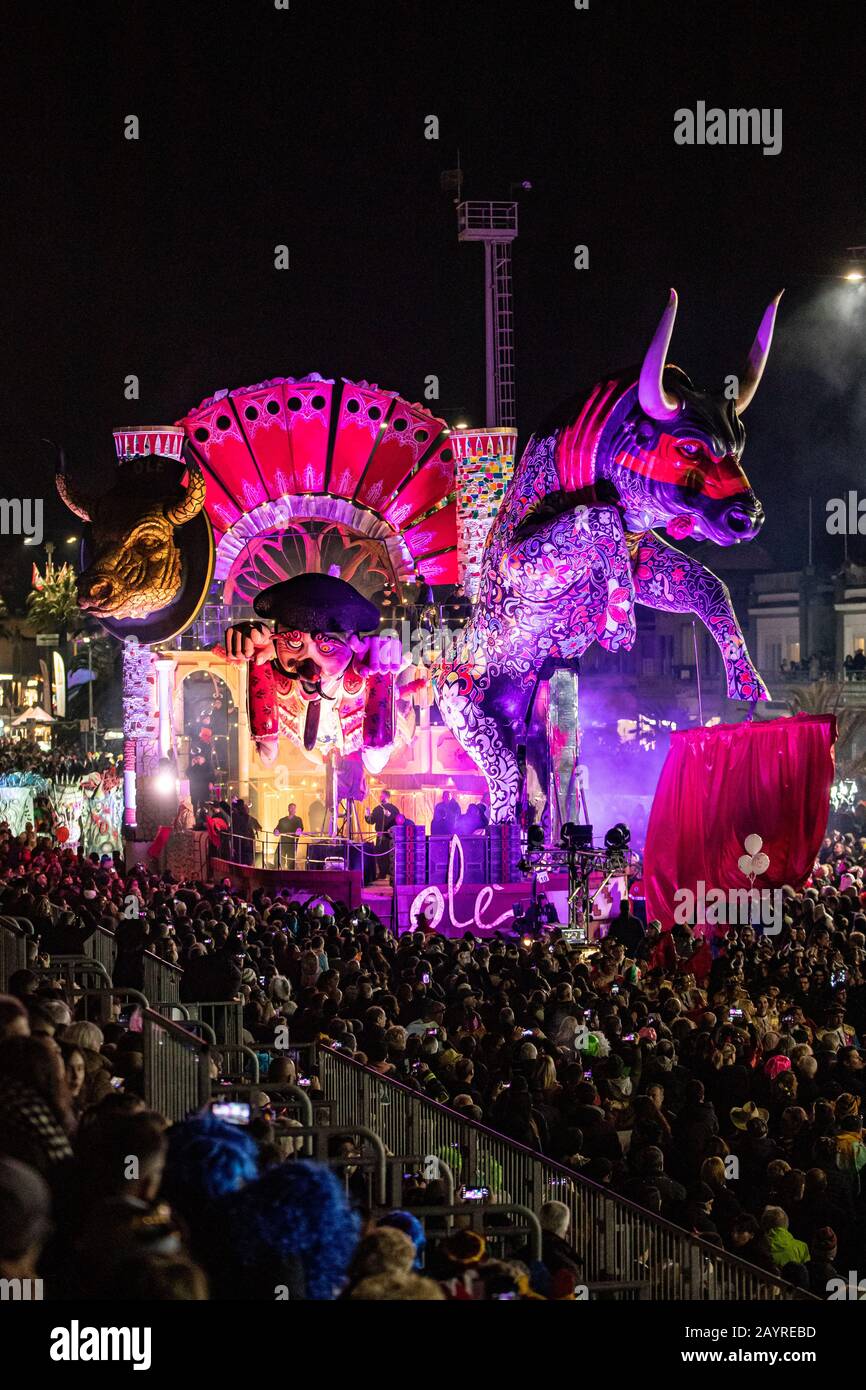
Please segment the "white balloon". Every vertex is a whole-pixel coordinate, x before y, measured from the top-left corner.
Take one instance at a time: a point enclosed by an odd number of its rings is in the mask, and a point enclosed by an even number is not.
[[[752,872],[752,859],[750,855],[743,855],[738,860],[738,867],[743,874],[748,877]]]
[[[768,856],[762,852],[754,856],[752,860],[752,872],[758,875],[765,873],[770,863]]]
[[[747,852],[751,855],[757,855],[762,848],[763,843],[761,837],[756,834],[751,834],[744,840],[744,846]]]

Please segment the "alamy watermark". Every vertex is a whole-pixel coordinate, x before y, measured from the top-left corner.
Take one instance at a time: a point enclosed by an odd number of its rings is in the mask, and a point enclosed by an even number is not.
[[[0,498],[0,535],[9,535],[24,536],[37,545],[41,545],[43,538],[43,499],[39,498],[12,499]]]
[[[43,1287],[43,1280],[39,1278],[32,1279],[26,1278],[1,1278],[0,1283],[0,1301],[42,1301],[44,1296]]]
[[[765,156],[776,156],[782,150],[782,108],[743,108],[727,109],[708,107],[705,101],[698,101],[694,110],[682,107],[674,112],[674,141],[680,145],[748,145],[761,146]]]
[[[738,863],[739,870],[749,881],[749,888],[724,888],[708,887],[704,880],[697,880],[694,888],[679,888],[674,891],[674,922],[678,925],[704,924],[710,926],[761,926],[765,936],[779,935],[783,924],[783,901],[781,889],[762,889],[755,887],[755,879],[769,868],[770,859],[763,851],[763,843],[759,835],[753,834],[747,837],[744,843],[745,854],[740,856]]]
[[[417,625],[404,618],[399,624],[381,629],[378,635],[382,638],[396,638],[400,641],[403,653],[415,665],[431,666],[438,661],[454,661],[479,643],[471,641],[461,627],[450,628],[444,625]]]
[[[826,522],[827,533],[831,535],[866,535],[866,497],[861,498],[855,490],[849,490],[846,497],[829,499],[826,504],[827,517]]]
[[[76,1318],[67,1326],[58,1326],[51,1331],[50,1360],[57,1362],[83,1361],[114,1362],[131,1362],[134,1371],[147,1370],[151,1367],[152,1331],[150,1327],[82,1326]]]

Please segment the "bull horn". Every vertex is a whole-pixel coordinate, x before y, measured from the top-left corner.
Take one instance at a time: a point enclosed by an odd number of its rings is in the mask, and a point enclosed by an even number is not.
[[[749,355],[745,371],[741,379],[736,404],[737,413],[741,415],[752,401],[762,377],[772,341],[778,305],[784,291],[780,291],[769,304],[764,314]]]
[[[676,291],[671,289],[670,297],[645,356],[641,369],[638,391],[640,405],[645,414],[658,421],[669,421],[679,413],[678,400],[665,391],[663,383],[663,374],[676,316],[678,303]]]
[[[64,448],[45,438],[44,442],[52,445],[57,455],[55,477],[56,487],[59,495],[67,507],[84,522],[90,522],[93,508],[93,501],[83,494],[76,491],[68,475]]]
[[[177,503],[166,507],[166,515],[171,524],[175,526],[182,526],[196,517],[202,509],[205,502],[206,486],[202,471],[197,467],[190,466],[188,472],[188,482],[182,498]]]

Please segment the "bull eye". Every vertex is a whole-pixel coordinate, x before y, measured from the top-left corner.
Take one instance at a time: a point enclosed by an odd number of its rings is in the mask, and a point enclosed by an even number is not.
[[[688,457],[695,457],[700,451],[700,445],[692,441],[681,442],[678,446],[678,451]]]

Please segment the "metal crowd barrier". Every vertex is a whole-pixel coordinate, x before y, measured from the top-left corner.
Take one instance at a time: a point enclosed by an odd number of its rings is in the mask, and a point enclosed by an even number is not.
[[[99,1004],[95,1017],[91,1017],[90,1011],[85,1007],[85,1018],[100,1025],[113,1021],[113,1001],[119,1000],[142,1009],[149,1008],[148,1001],[142,993],[132,988],[103,986],[99,988],[77,989],[70,1000],[70,1005],[78,1005],[81,1000],[96,999]]]
[[[163,960],[153,952],[145,951],[143,957],[143,992],[150,999],[177,1001],[179,997],[179,987],[183,972],[181,968]],[[98,925],[93,935],[87,940],[94,959],[103,965],[109,976],[113,977],[117,953],[115,932]]]
[[[164,960],[147,950],[144,954],[144,993],[150,998],[158,998],[164,1000],[180,1000],[180,983],[183,973],[182,969]]]
[[[105,969],[109,976],[113,977],[116,956],[117,955],[115,933],[98,924],[95,931],[87,943],[94,959],[98,961]]]
[[[148,1107],[162,1114],[171,1122],[179,1121],[207,1106],[210,1100],[210,1047],[208,1043],[188,1032],[178,1024],[165,1018],[154,1010],[147,1008],[142,1010],[143,1030],[145,1098]]]
[[[562,1165],[532,1151],[323,1045],[318,1048],[318,1067],[323,1091],[330,1104],[332,1123],[349,1126],[359,1120],[375,1130],[392,1153],[417,1153],[446,1159],[459,1185],[489,1187],[491,1201],[498,1206],[517,1204],[537,1213],[544,1202],[555,1199],[568,1205],[571,1215],[570,1241],[584,1261],[583,1280],[590,1283],[639,1280],[654,1300],[807,1300],[812,1296],[666,1221]]]
[[[159,1000],[151,1006],[164,1016],[179,1022],[190,1021],[204,1022],[212,1032],[217,1043],[239,1047],[243,1042],[243,1005],[237,1002],[210,1001],[206,1002],[182,1002],[174,1000]]]
[[[35,971],[41,978],[61,982],[66,986],[70,1003],[73,1003],[77,993],[81,990],[96,992],[97,988],[110,991],[112,987],[112,980],[109,973],[102,964],[90,956],[75,954],[50,955],[50,965],[36,967]],[[88,985],[86,981],[97,981],[99,986]]]
[[[221,1076],[228,1081],[239,1084],[248,1080],[255,1087],[260,1087],[260,1070],[258,1057],[252,1049],[243,1044],[217,1044],[211,1034],[210,1041],[212,1049],[219,1055]],[[210,1032],[209,1026],[198,1020],[189,1020],[193,1025]]]
[[[0,919],[0,992],[7,992],[10,979],[17,971],[27,968],[27,942],[33,939],[32,934],[14,918],[3,915]]]

